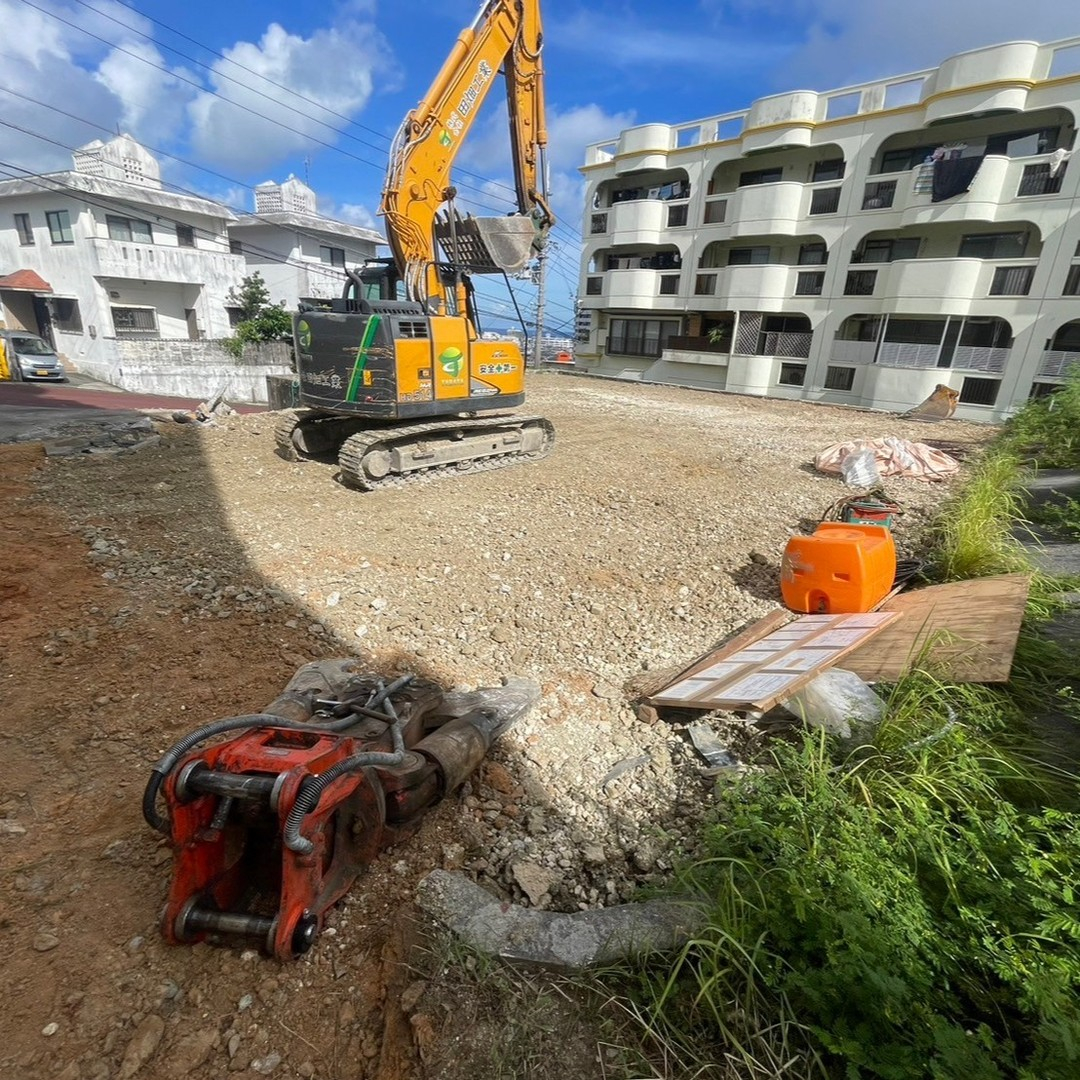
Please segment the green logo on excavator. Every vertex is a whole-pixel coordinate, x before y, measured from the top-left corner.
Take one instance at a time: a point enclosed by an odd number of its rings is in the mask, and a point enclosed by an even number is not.
[[[445,374],[451,377],[457,377],[461,374],[464,367],[464,356],[461,350],[456,347],[448,347],[439,357],[439,363],[442,370]]]
[[[300,347],[306,350],[310,348],[312,338],[310,325],[305,321],[299,321],[297,325],[297,338]]]

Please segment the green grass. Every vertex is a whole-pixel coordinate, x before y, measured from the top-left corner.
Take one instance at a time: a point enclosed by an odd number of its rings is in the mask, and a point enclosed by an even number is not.
[[[1065,382],[1063,388],[1054,394],[1029,401],[1007,425],[1003,442],[1012,452],[1024,455],[1040,468],[1080,468],[1080,368],[1074,367]]]
[[[1033,522],[1043,526],[1053,535],[1062,540],[1072,542],[1080,541],[1080,499],[1069,497],[1053,491],[1054,498],[1031,510],[1030,517]]]

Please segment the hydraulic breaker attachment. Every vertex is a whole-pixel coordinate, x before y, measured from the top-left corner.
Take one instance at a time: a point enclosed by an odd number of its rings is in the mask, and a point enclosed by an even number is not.
[[[169,836],[173,849],[173,873],[161,926],[166,940],[178,944],[205,940],[255,943],[281,960],[297,957],[313,946],[328,911],[380,851],[416,832],[424,812],[463,782],[478,765],[494,740],[536,702],[540,687],[527,680],[509,678],[503,687],[448,693],[432,682],[407,675],[392,681],[358,671],[356,660],[331,660],[304,665],[264,712],[209,723],[176,744],[154,767],[144,795],[143,812],[148,824]]]

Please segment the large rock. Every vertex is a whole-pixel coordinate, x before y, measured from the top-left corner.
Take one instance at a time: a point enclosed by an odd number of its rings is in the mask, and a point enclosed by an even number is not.
[[[672,951],[680,947],[705,924],[703,914],[691,904],[656,901],[567,914],[538,911],[503,902],[460,874],[436,869],[420,882],[418,896],[420,906],[476,950],[511,961],[533,963],[556,969],[574,969],[606,963],[639,953]]]

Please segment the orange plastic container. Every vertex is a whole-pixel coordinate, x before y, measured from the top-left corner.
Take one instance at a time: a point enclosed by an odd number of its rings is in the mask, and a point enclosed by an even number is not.
[[[892,533],[884,526],[869,524],[821,523],[812,536],[795,536],[788,543],[781,563],[781,591],[786,606],[796,612],[838,614],[866,612],[883,599],[893,586],[896,572],[896,554]]]

